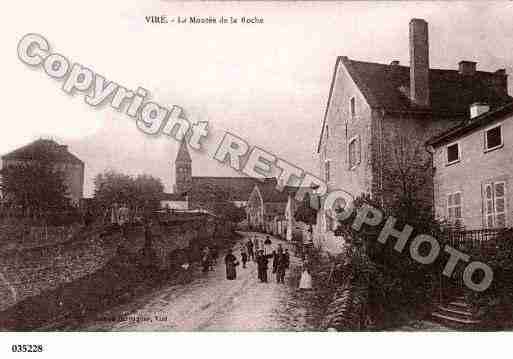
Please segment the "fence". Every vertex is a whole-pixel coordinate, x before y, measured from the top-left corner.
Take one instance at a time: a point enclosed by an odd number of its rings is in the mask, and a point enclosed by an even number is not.
[[[469,253],[482,254],[490,254],[497,250],[497,244],[495,240],[499,235],[505,231],[505,229],[499,228],[494,228],[490,229],[469,230],[461,231],[449,231],[444,234],[441,239],[445,243],[456,249]]]
[[[464,253],[472,256],[474,260],[482,260],[487,257],[489,258],[495,256],[503,245],[512,245],[509,243],[500,243],[504,240],[506,242],[508,237],[503,235],[513,229],[495,228],[490,229],[469,230],[459,231],[449,231],[444,233],[440,239],[442,243],[446,244]],[[450,300],[457,296],[462,295],[466,288],[463,279],[463,266],[459,265],[453,273],[452,278],[441,277],[440,290],[440,299],[442,302]]]

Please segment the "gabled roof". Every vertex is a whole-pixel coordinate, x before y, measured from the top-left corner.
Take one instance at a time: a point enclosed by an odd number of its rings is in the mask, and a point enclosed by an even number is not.
[[[351,77],[362,93],[370,107],[374,109],[381,109],[391,112],[404,112],[417,113],[441,117],[460,119],[468,117],[470,104],[477,102],[484,102],[489,104],[492,109],[513,101],[512,97],[508,96],[506,92],[498,90],[496,84],[498,79],[505,79],[506,75],[480,71],[476,71],[474,75],[464,75],[455,70],[430,69],[429,74],[430,98],[430,107],[420,107],[409,99],[410,75],[410,68],[406,66],[382,64],[350,60],[346,57],[338,57],[336,62],[325,112],[318,147],[319,151],[328,111],[333,93],[337,71],[340,64],[344,65]]]
[[[261,183],[257,184],[261,194],[263,202],[266,203],[275,202],[286,203],[288,199],[288,193],[285,188],[281,191],[277,189],[278,182],[277,182],[276,178],[270,178]]]
[[[68,151],[67,146],[59,144],[52,140],[43,139],[39,139],[31,143],[15,150],[2,156],[2,160],[48,161],[52,162],[67,163],[81,165],[85,163]]]
[[[429,145],[437,147],[438,146],[460,137],[476,129],[487,126],[496,120],[509,115],[513,115],[513,103],[509,103],[492,111],[487,112],[472,119],[466,121],[462,124],[446,131],[426,142]]]
[[[206,176],[204,177],[192,176],[192,183],[191,194],[194,198],[195,189],[205,187],[212,186],[219,187],[229,193],[229,197],[228,200],[233,201],[247,201],[255,185],[261,182],[257,179],[249,177],[210,177]]]

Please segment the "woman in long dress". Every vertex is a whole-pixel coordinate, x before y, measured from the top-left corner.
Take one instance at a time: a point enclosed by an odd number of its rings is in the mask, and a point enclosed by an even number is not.
[[[232,280],[236,279],[236,267],[238,264],[237,258],[234,256],[232,250],[230,249],[225,257],[226,271],[226,276],[228,280]]]
[[[299,288],[301,290],[305,290],[312,289],[312,278],[310,272],[309,265],[307,261],[304,261],[303,264],[302,269],[302,273],[300,281]]]

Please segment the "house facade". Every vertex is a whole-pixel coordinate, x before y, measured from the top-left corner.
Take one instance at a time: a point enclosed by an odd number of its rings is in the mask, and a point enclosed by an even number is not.
[[[494,72],[477,71],[475,62],[461,60],[455,69],[443,70],[429,68],[428,23],[421,19],[412,19],[409,25],[410,57],[410,66],[401,66],[397,60],[386,64],[356,61],[342,55],[336,61],[317,149],[320,177],[327,183],[329,191],[343,190],[356,197],[366,193],[386,208],[391,208],[403,190],[415,193],[415,197],[426,207],[433,207],[433,173],[430,165],[431,157],[424,144],[428,139],[460,124],[468,119],[470,104],[477,102],[484,102],[494,109],[512,101],[507,92],[507,76],[502,68]],[[341,240],[333,235],[337,225],[321,210],[318,217],[314,238],[323,246],[339,249]]]
[[[61,145],[52,140],[46,139],[39,139],[31,143],[2,156],[2,167],[6,167],[42,161],[49,162],[53,165],[54,169],[60,172],[64,175],[64,183],[67,189],[66,194],[74,205],[78,206],[83,197],[84,179],[84,171],[85,167],[84,162],[69,151],[67,145]]]
[[[247,221],[249,228],[263,231],[277,235],[289,241],[295,239],[299,240],[304,237],[303,233],[310,228],[306,224],[295,219],[295,215],[298,208],[302,203],[296,199],[296,193],[301,188],[292,186],[285,186],[281,191],[277,189],[277,182],[276,178],[269,178],[260,183],[256,184],[249,198],[246,209],[247,217]],[[308,203],[308,199],[303,199],[303,203]]]
[[[473,104],[472,109],[473,116],[462,125],[441,134],[428,142],[433,152],[435,213],[437,218],[452,225],[457,225],[469,230],[489,228],[513,227],[513,105],[509,104],[490,112],[488,106],[484,104]]]

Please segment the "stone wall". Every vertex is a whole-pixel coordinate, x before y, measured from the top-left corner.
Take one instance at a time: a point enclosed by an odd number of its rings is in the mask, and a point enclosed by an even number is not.
[[[125,240],[118,231],[106,236],[97,231],[77,237],[65,242],[60,242],[49,245],[26,249],[5,250],[0,252],[0,312],[21,301],[44,292],[53,290],[65,283],[69,283],[99,270],[120,253],[134,255],[136,259],[142,252],[145,245],[144,227],[138,226],[129,229]],[[223,223],[209,216],[203,216],[199,218],[192,218],[164,225],[156,225],[152,227],[152,247],[154,255],[151,264],[162,270],[169,269],[184,262],[197,260],[199,252],[203,246],[218,243],[231,235],[232,228],[229,223]]]

